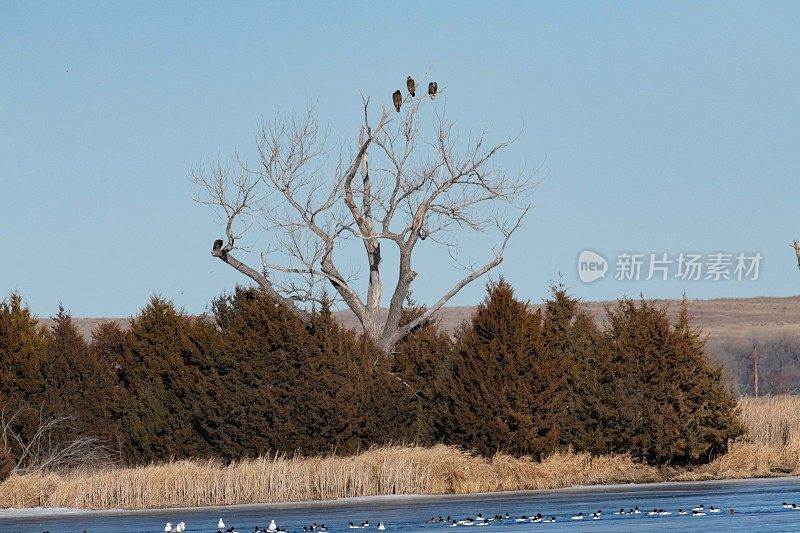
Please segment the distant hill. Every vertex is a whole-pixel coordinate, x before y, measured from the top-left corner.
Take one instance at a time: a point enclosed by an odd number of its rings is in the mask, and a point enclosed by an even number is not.
[[[709,339],[738,339],[756,336],[772,336],[777,334],[800,335],[800,296],[778,298],[772,297],[740,298],[703,300],[689,300],[689,310],[693,317],[693,324],[702,329]],[[469,319],[474,312],[475,307],[447,307],[439,313],[438,318],[444,329],[452,332],[464,321]],[[605,316],[604,307],[617,303],[612,301],[600,301],[598,302],[583,302],[587,309],[597,318],[602,320]],[[337,312],[337,318],[345,325],[352,328],[358,328],[358,322],[350,310]],[[680,300],[650,300],[661,306],[667,306],[672,317],[677,314],[680,304]],[[531,305],[535,309],[542,305]]]
[[[690,310],[694,318],[693,323],[704,331],[710,340],[733,340],[754,337],[782,335],[800,336],[800,295],[789,297],[766,297],[699,300],[689,300]],[[439,312],[437,317],[444,329],[452,332],[464,321],[469,319],[476,307],[446,307]],[[79,330],[87,339],[91,338],[91,333],[104,321],[117,322],[122,328],[128,328],[130,318],[75,318],[74,320]],[[338,311],[335,316],[343,325],[357,330],[360,326],[351,311]],[[595,317],[602,319],[604,315],[603,307],[615,302],[585,302],[586,306]],[[655,304],[668,306],[671,316],[676,314],[681,300],[654,300]],[[52,319],[40,319],[43,325],[48,326],[52,324]]]

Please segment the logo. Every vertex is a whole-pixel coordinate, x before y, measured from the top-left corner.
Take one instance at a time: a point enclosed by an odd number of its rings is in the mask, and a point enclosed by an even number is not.
[[[605,277],[609,267],[607,260],[602,255],[590,250],[583,250],[578,257],[578,274],[581,281],[585,283],[591,283]]]

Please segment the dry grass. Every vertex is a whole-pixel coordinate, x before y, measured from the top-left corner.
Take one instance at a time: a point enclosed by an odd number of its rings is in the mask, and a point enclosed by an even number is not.
[[[800,396],[781,395],[761,398],[743,398],[740,402],[741,419],[747,429],[747,437],[731,445],[728,453],[709,464],[699,468],[684,471],[675,476],[675,480],[716,479],[725,479],[759,477],[768,477],[786,474],[800,475]]]
[[[763,398],[744,398],[740,401],[741,413],[741,419],[747,428],[750,439],[757,444],[789,447],[800,445],[800,396],[781,395]]]
[[[146,467],[13,476],[0,485],[0,507],[28,507],[37,506],[105,509],[197,506],[313,500],[389,494],[440,494],[556,488],[576,485],[771,476],[790,472],[800,475],[800,397],[785,396],[762,399],[745,399],[741,401],[742,418],[749,431],[748,438],[733,445],[728,454],[701,468],[682,470],[653,468],[635,462],[624,456],[593,457],[582,453],[557,453],[540,462],[499,454],[491,459],[480,458],[450,447],[387,446],[349,457],[262,458],[237,462],[226,465],[215,461],[179,461]]]
[[[374,449],[352,457],[296,458],[262,458],[223,465],[217,462],[181,461],[139,468],[73,472],[64,474],[36,474],[13,476],[0,486],[0,507],[27,507],[36,506],[104,509],[194,506],[329,499],[388,494],[436,494],[555,488],[578,484],[656,481],[660,479],[656,469],[635,463],[623,456],[594,458],[587,454],[556,454],[541,462],[514,458],[500,454],[490,460],[473,456],[445,445],[431,448],[390,446]]]

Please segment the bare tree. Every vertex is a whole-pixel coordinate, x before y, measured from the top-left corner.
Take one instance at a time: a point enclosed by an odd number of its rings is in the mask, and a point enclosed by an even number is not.
[[[10,456],[11,464],[11,472],[19,475],[43,471],[55,471],[84,466],[96,466],[104,464],[110,464],[113,454],[109,449],[101,445],[97,437],[83,436],[65,439],[55,436],[64,432],[71,422],[71,417],[55,415],[46,416],[41,406],[37,413],[38,423],[32,434],[26,435],[14,429],[14,421],[24,412],[22,408],[9,412],[4,407],[0,412],[0,449],[5,449]]]
[[[259,166],[251,167],[237,155],[229,166],[215,161],[191,172],[200,192],[195,200],[215,207],[225,228],[225,239],[215,241],[211,254],[242,273],[306,320],[309,316],[301,304],[318,301],[325,284],[333,287],[336,295],[351,309],[367,333],[387,354],[408,333],[427,320],[464,287],[499,265],[513,232],[517,230],[531,205],[525,204],[532,182],[524,170],[510,177],[495,165],[496,156],[513,142],[511,138],[492,145],[486,139],[486,132],[461,139],[443,113],[433,113],[427,125],[422,124],[423,111],[433,101],[423,96],[405,97],[399,115],[384,107],[374,121],[369,120],[369,98],[363,98],[363,119],[355,149],[329,147],[328,136],[320,129],[313,107],[300,117],[279,118],[262,125],[257,133]],[[464,270],[459,280],[446,290],[413,321],[401,325],[401,310],[417,274],[411,263],[421,241],[444,247],[455,264]],[[270,245],[261,253],[261,268],[251,267],[233,255],[238,250],[251,251],[239,243],[256,222],[270,235]],[[398,260],[386,314],[380,312],[384,289],[382,245],[396,246]],[[460,263],[459,248],[470,232],[482,234],[489,257],[470,265]],[[346,268],[357,249],[361,249],[366,276]]]

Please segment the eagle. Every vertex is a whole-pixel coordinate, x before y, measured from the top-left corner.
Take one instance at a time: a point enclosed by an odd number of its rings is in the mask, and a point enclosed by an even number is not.
[[[393,94],[393,103],[396,110],[399,113],[402,103],[403,97],[402,99],[402,94],[400,90],[396,90]]]
[[[416,89],[415,82],[410,75],[407,78],[407,87],[411,97],[415,97],[415,87]]]
[[[431,98],[431,99],[435,99],[436,94],[438,89],[438,85],[437,82],[433,81],[429,83],[428,88],[428,93]]]
[[[212,250],[214,251],[218,251],[222,248],[223,244],[223,240],[222,239],[218,239],[214,241]]]

